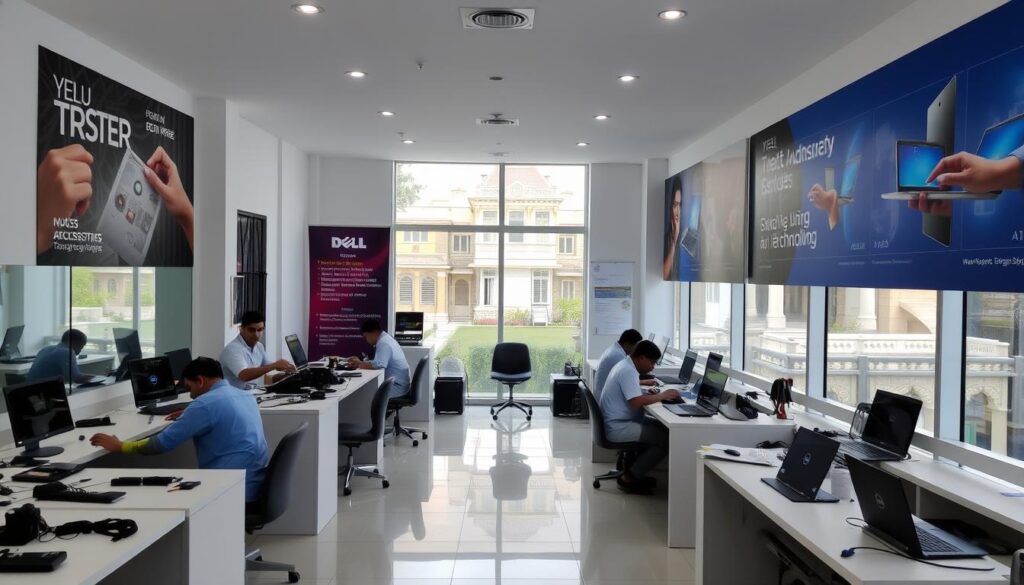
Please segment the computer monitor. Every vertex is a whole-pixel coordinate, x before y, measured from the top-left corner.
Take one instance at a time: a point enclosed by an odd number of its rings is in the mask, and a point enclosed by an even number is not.
[[[705,368],[705,374],[709,371],[718,371],[721,365],[723,358],[723,356],[714,352],[709,352],[708,357],[706,361]]]
[[[297,335],[293,334],[286,336],[285,341],[293,360],[294,364],[297,368],[302,368],[308,365],[308,357]]]
[[[24,330],[24,325],[11,326],[6,329],[2,344],[0,347],[0,358],[18,357],[20,354],[19,346]]]
[[[116,351],[119,359],[119,365],[114,375],[115,379],[119,381],[126,379],[128,376],[128,369],[127,365],[130,360],[143,358],[139,337],[137,330],[125,328],[112,328],[114,338]]]
[[[396,312],[395,330],[394,328],[395,337],[400,343],[404,342],[408,344],[417,344],[422,341],[424,330],[424,312]]]
[[[31,458],[56,456],[65,450],[60,447],[40,447],[40,441],[62,433],[73,431],[75,427],[67,397],[64,382],[61,377],[50,377],[42,380],[9,386],[3,390],[15,445],[26,447],[20,455]]]
[[[152,357],[154,358],[134,359],[128,361],[129,377],[131,381],[135,403],[137,407],[142,407],[157,403],[175,399],[178,393],[168,357],[164,356]]]
[[[182,381],[184,369],[192,360],[192,355],[189,348],[184,348],[166,352],[166,356],[169,360],[173,378],[177,382]]]

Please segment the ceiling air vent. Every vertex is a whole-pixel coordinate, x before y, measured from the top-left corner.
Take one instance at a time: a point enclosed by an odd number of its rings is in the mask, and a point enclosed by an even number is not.
[[[509,29],[524,30],[533,29],[535,9],[529,8],[460,8],[463,26],[467,29]]]
[[[491,114],[492,118],[480,118],[476,119],[477,125],[485,126],[500,127],[519,126],[519,119],[513,119],[503,118],[501,113],[497,113],[495,114]]]

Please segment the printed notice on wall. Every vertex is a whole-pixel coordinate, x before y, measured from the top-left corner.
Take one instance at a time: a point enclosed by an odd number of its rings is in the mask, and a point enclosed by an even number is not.
[[[390,242],[390,228],[358,228],[311,226],[309,230],[310,254],[310,291],[309,358],[315,360],[328,356],[352,356],[368,350],[360,332],[360,325],[369,318],[378,319],[387,330]]]
[[[590,279],[592,291],[591,306],[591,318],[595,335],[620,335],[622,331],[632,327],[634,262],[590,262]]]

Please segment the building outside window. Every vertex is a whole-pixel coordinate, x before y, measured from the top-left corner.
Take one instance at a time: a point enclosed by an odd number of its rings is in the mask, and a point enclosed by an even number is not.
[[[457,234],[453,236],[452,253],[469,253],[471,244],[471,236],[467,234]]]
[[[745,290],[744,369],[769,380],[780,378],[793,378],[795,391],[806,392],[807,362],[808,289],[804,287],[747,284]]]
[[[570,255],[575,254],[575,235],[559,235],[559,254],[564,255]]]
[[[421,282],[421,304],[427,306],[434,305],[436,301],[435,296],[436,291],[435,286],[435,280],[430,277],[425,277]]]
[[[572,280],[562,280],[560,287],[560,293],[562,299],[574,299],[576,296],[575,288],[576,282]]]
[[[690,284],[690,340],[689,347],[699,352],[714,352],[723,355],[723,364],[727,365],[731,364],[730,338],[731,310],[731,293],[732,285],[727,283],[710,283],[696,282]]]
[[[413,281],[411,277],[404,276],[399,279],[398,294],[398,305],[411,305],[413,302]]]

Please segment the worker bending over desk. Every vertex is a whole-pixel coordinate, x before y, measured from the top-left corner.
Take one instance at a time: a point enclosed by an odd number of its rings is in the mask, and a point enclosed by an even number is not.
[[[383,330],[378,320],[370,318],[361,325],[361,332],[365,341],[374,348],[374,356],[372,360],[355,357],[351,357],[347,360],[350,365],[360,369],[383,369],[385,379],[391,378],[393,382],[389,398],[395,398],[407,394],[410,390],[410,372],[408,363],[403,350],[394,338]]]
[[[629,357],[638,342],[643,340],[641,333],[633,328],[623,331],[618,340],[610,345],[601,356],[594,378],[594,386],[592,390],[596,399],[600,400],[602,390],[610,372],[615,365]],[[641,385],[654,385],[656,380],[641,380]]]
[[[262,420],[256,400],[251,394],[237,391],[224,380],[221,365],[211,358],[200,357],[188,364],[182,375],[193,401],[183,410],[169,416],[174,422],[154,436],[136,441],[123,442],[115,436],[101,433],[92,436],[90,443],[113,453],[156,455],[172,450],[187,440],[192,439],[195,447],[198,464],[201,469],[244,469],[246,473],[246,502],[255,501],[259,496],[269,458]]]
[[[247,311],[242,315],[238,336],[226,345],[220,357],[224,372],[224,376],[230,385],[240,389],[246,389],[246,384],[258,380],[273,371],[285,372],[274,377],[274,381],[295,370],[294,365],[283,359],[271,362],[267,356],[265,347],[261,340],[265,327],[265,317],[258,311]]]
[[[67,384],[90,382],[94,377],[79,371],[78,356],[87,344],[87,337],[85,333],[77,329],[69,329],[62,335],[60,343],[41,349],[35,357],[25,379],[30,382],[58,376]]]
[[[622,360],[612,368],[605,383],[600,402],[600,407],[605,419],[605,431],[609,439],[616,442],[638,442],[647,446],[617,480],[618,488],[630,493],[649,493],[653,488],[656,480],[646,475],[668,454],[668,430],[657,421],[644,417],[644,406],[665,400],[680,398],[676,390],[668,389],[661,391],[643,389],[639,377],[652,371],[662,354],[659,348],[651,341],[644,340],[637,343],[629,359]]]

